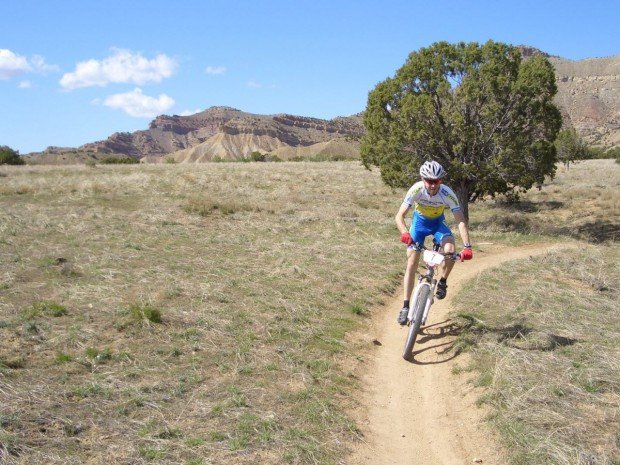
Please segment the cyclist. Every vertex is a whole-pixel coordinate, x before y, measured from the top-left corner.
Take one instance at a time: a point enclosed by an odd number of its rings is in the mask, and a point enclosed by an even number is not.
[[[407,245],[407,265],[404,280],[404,303],[398,317],[398,323],[402,325],[406,324],[410,298],[414,285],[414,277],[419,263],[420,253],[415,244],[423,245],[426,236],[433,235],[436,242],[440,243],[445,253],[455,253],[455,241],[451,231],[445,221],[444,212],[445,208],[449,208],[452,212],[457,223],[461,238],[465,246],[461,254],[461,260],[468,260],[473,257],[468,228],[456,196],[452,190],[446,185],[442,185],[442,179],[446,174],[444,169],[437,161],[427,161],[420,168],[421,181],[416,182],[409,190],[395,218],[396,223],[401,235],[400,240]],[[435,296],[439,299],[445,298],[447,294],[447,279],[454,265],[453,260],[445,260],[442,266],[441,278],[437,284]],[[411,207],[414,207],[411,226],[408,231],[405,221],[405,216]]]

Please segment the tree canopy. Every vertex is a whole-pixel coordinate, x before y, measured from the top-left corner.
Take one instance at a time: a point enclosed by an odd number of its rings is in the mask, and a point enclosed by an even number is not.
[[[555,141],[555,144],[558,161],[562,162],[567,166],[576,160],[585,159],[589,157],[589,151],[587,146],[574,128],[569,128],[559,132]]]
[[[21,165],[25,163],[23,159],[19,154],[19,152],[7,146],[0,146],[0,165],[4,164],[17,165]]]
[[[505,44],[489,41],[484,44],[439,42],[411,53],[405,63],[393,76],[378,84],[369,94],[364,120],[366,132],[361,145],[362,160],[367,169],[378,165],[384,182],[393,187],[408,187],[419,178],[419,167],[424,161],[434,159],[443,165],[448,173],[447,181],[457,194],[468,219],[468,203],[486,195],[517,192],[542,183],[546,175],[553,176],[555,171],[556,153],[553,143],[562,123],[561,114],[552,101],[557,90],[554,69],[548,60],[539,55],[524,60],[518,48]]]

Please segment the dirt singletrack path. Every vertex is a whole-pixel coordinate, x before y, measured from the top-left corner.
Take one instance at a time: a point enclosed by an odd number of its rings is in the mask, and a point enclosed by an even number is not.
[[[449,293],[445,300],[435,300],[426,327],[416,343],[413,362],[407,362],[401,357],[408,328],[399,326],[396,322],[397,313],[402,305],[402,288],[383,307],[375,311],[368,333],[359,336],[366,342],[375,341],[375,346],[370,350],[360,377],[364,388],[353,415],[363,435],[362,441],[353,446],[354,450],[344,462],[349,465],[454,465],[478,463],[486,465],[502,465],[506,463],[504,452],[484,418],[488,412],[475,404],[482,391],[474,387],[470,375],[452,373],[456,366],[465,367],[469,361],[467,354],[456,355],[452,348],[456,328],[448,316],[452,308],[452,299],[465,281],[476,277],[481,271],[497,266],[506,261],[543,254],[556,248],[548,245],[507,248],[481,244],[482,252],[475,252],[474,259],[464,263],[457,263],[449,279]]]

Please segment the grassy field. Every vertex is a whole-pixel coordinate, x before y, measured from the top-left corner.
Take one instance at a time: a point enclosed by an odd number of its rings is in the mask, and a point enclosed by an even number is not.
[[[366,325],[368,313],[394,292],[402,277],[404,256],[392,218],[405,193],[383,187],[377,172],[367,172],[356,162],[325,163],[266,163],[185,165],[0,167],[0,463],[33,464],[127,463],[207,464],[224,463],[340,464],[358,430],[345,413],[359,388],[356,371],[364,356],[364,348],[346,339],[347,332]],[[494,242],[508,244],[590,238],[610,244],[618,230],[618,166],[610,160],[598,160],[560,169],[557,179],[540,191],[530,191],[518,205],[492,200],[470,208],[474,243]],[[501,359],[485,353],[487,332],[471,326],[466,345],[499,367]],[[610,267],[600,276],[605,288],[596,297],[617,299],[617,269]],[[565,335],[558,329],[543,329],[553,335],[580,340],[567,348],[580,357],[581,341],[596,331]],[[617,401],[617,392],[596,380],[597,392],[588,393]],[[493,377],[489,384],[489,399],[493,399],[500,380]],[[596,338],[617,337],[617,327]],[[480,308],[466,308],[465,313],[478,315]],[[498,412],[510,405],[496,401]],[[500,349],[520,350],[498,342]],[[538,289],[545,296],[548,285]],[[595,178],[597,186],[585,184]]]
[[[0,440],[4,462],[23,463],[334,463],[344,454],[343,444],[356,434],[356,428],[343,413],[357,382],[346,361],[354,352],[344,341],[345,332],[364,322],[365,314],[399,283],[403,257],[392,218],[401,196],[382,186],[377,173],[365,171],[356,163],[329,163],[255,164],[65,167],[2,167],[0,182]]]
[[[533,188],[521,197],[517,203],[506,202],[503,197],[475,204],[471,209],[470,227],[481,237],[496,239],[500,241],[510,239],[519,243],[524,240],[529,242],[539,237],[546,241],[556,236],[561,239],[574,238],[595,243],[620,240],[620,199],[619,195],[620,165],[612,160],[589,160],[570,165],[568,169],[563,166],[558,166],[555,179],[549,181],[540,189]]]
[[[472,352],[473,362],[463,369],[476,371],[476,384],[487,388],[481,401],[493,406],[491,420],[501,432],[512,452],[514,464],[573,464],[608,465],[620,463],[620,319],[618,292],[620,288],[619,247],[608,248],[585,246],[534,258],[510,263],[502,269],[485,272],[457,296],[459,315],[468,329],[461,336],[460,343]]]
[[[460,345],[472,354],[472,363],[460,369],[476,372],[476,383],[487,388],[481,401],[491,406],[493,424],[499,429],[511,451],[514,465],[545,464],[620,465],[620,265],[620,166],[612,161],[594,160],[559,170],[557,178],[539,191],[530,191],[517,206],[494,201],[477,210],[478,217],[471,222],[515,237],[518,244],[526,233],[543,241],[547,235],[582,239],[570,248],[548,255],[510,263],[500,269],[486,271],[459,294],[456,303],[464,331],[460,337]]]

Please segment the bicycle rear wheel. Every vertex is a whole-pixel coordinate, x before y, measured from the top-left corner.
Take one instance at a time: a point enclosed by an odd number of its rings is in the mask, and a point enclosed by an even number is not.
[[[430,296],[430,286],[427,284],[422,284],[423,287],[420,289],[413,304],[414,306],[414,311],[413,320],[410,322],[408,334],[403,353],[403,358],[408,361],[410,361],[412,357],[412,350],[419,332],[426,304]]]

